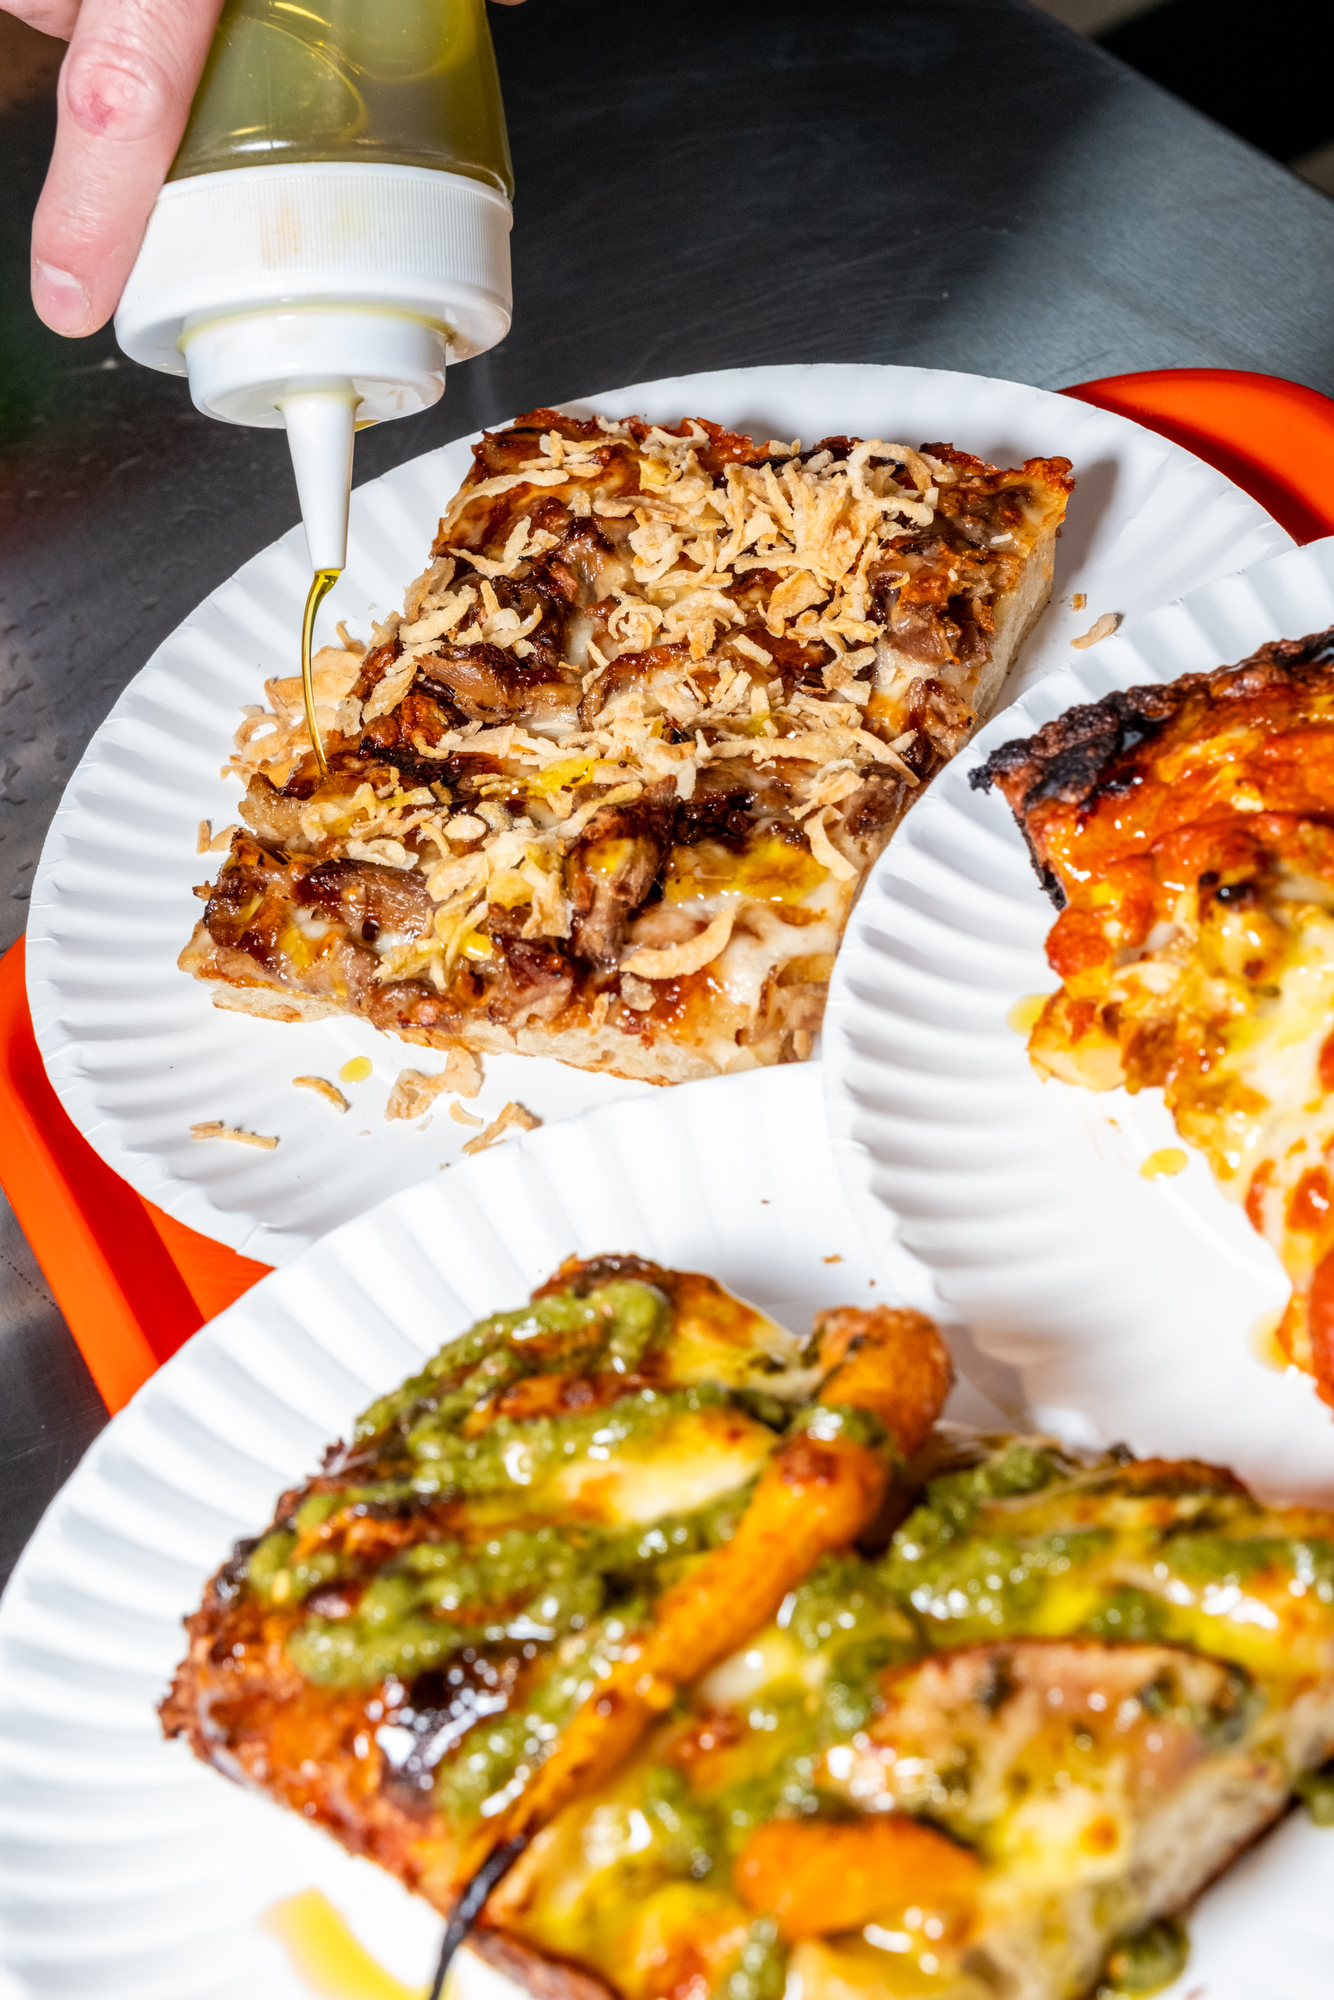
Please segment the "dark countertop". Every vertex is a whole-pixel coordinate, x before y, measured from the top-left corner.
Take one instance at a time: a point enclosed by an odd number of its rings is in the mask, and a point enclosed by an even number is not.
[[[1057,386],[1153,366],[1212,365],[1268,371],[1334,393],[1334,204],[1021,0],[742,0],[628,11],[609,0],[534,0],[492,12],[517,173],[514,331],[500,348],[461,367],[434,412],[360,438],[358,478],[530,407],[650,377],[739,364],[835,360],[934,364]],[[297,509],[282,440],[198,417],[180,384],[121,359],[109,330],[84,343],[63,342],[38,325],[26,302],[26,235],[54,125],[48,91],[5,113],[0,150],[0,950],[19,935],[42,838],[68,773],[116,696],[170,629],[242,562],[291,525]],[[8,1214],[0,1222],[0,1577],[105,1415],[30,1253]]]

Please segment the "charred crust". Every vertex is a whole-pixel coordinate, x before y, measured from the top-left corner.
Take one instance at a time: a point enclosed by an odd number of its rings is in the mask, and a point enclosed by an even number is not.
[[[227,1604],[240,1594],[250,1556],[259,1544],[260,1537],[241,1538],[234,1544],[232,1555],[213,1578],[210,1589],[220,1603]]]
[[[1029,737],[1010,740],[970,773],[969,782],[976,790],[1000,789],[1018,816],[1050,798],[1088,808],[1098,794],[1118,782],[1117,764],[1160,734],[1189,703],[1200,701],[1208,705],[1251,700],[1273,689],[1295,686],[1328,693],[1334,683],[1334,631],[1334,627],[1296,641],[1271,641],[1240,663],[1205,674],[1187,674],[1170,683],[1142,685],[1111,692],[1096,703],[1076,705]]]
[[[968,775],[974,790],[1000,789],[1017,815],[1027,813],[1046,798],[1087,806],[1113,780],[1111,774],[1116,761],[1159,735],[1179,710],[1185,698],[1207,684],[1205,676],[1190,676],[1167,687],[1146,686],[1114,691],[1095,704],[1078,704],[1028,738],[1011,739]]]
[[[969,784],[976,791],[1000,790],[1014,813],[1042,886],[1059,910],[1067,901],[1053,871],[1039,858],[1028,822],[1035,809],[1049,800],[1090,812],[1102,797],[1116,794],[1136,781],[1146,748],[1191,707],[1203,714],[1234,702],[1252,702],[1277,689],[1329,694],[1334,688],[1334,631],[1333,627],[1296,641],[1271,641],[1241,662],[1203,674],[1187,674],[1168,684],[1149,684],[1113,691],[1094,704],[1077,704],[1027,738],[1015,738],[1002,745],[969,773]]]
[[[581,1298],[610,1281],[632,1279],[647,1283],[670,1295],[675,1275],[652,1262],[633,1254],[609,1253],[586,1259],[571,1258],[562,1263],[549,1279],[530,1294],[534,1300],[568,1289]]]

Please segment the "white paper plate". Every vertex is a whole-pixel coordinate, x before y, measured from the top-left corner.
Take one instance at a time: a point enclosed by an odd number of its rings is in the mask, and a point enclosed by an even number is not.
[[[401,1067],[438,1068],[441,1060],[349,1019],[286,1027],[214,1009],[205,988],[176,971],[175,960],[200,911],[190,886],[216,871],[217,859],[194,854],[199,819],[220,828],[236,818],[237,787],[218,778],[242,704],[260,699],[264,677],[291,670],[308,577],[299,529],[242,568],[168,639],[118,702],[75,773],[48,836],[32,895],[27,936],[28,985],[37,1037],[54,1085],[72,1119],[112,1167],[177,1219],[267,1262],[283,1263],[323,1233],[457,1156],[466,1134],[439,1111],[426,1131],[382,1120],[387,1089]],[[948,438],[1005,464],[1043,453],[1066,453],[1082,481],[1058,555],[1055,601],[1026,654],[1029,677],[1064,658],[1068,638],[1101,609],[1141,610],[1199,581],[1289,545],[1287,537],[1252,500],[1185,452],[1125,420],[1026,386],[919,369],[840,366],[743,369],[635,385],[569,407],[606,414],[705,415],[757,434],[813,439],[848,430],[915,441]],[[468,467],[470,440],[458,441],[360,489],[353,500],[349,566],[322,614],[329,635],[339,617],[366,635],[371,614],[399,606],[406,583],[423,567],[441,510]],[[491,1057],[479,1110],[489,1117],[514,1097],[548,1120],[645,1089],[530,1057]],[[365,1053],[375,1062],[374,1080],[353,1089],[353,1111],[341,1119],[313,1093],[292,1089],[294,1074],[334,1076],[349,1056]],[[189,1125],[210,1118],[281,1137],[274,1153],[190,1142]],[[1073,613],[1069,597],[1086,591],[1090,610]]]
[[[841,1198],[825,1140],[817,1072],[788,1067],[661,1093],[532,1134],[397,1196],[270,1277],[192,1340],[105,1431],[45,1517],[0,1606],[0,1960],[18,1977],[20,1994],[106,2000],[285,2000],[305,1992],[256,1920],[277,1898],[317,1885],[346,1913],[365,1942],[401,1979],[425,1980],[438,1950],[439,1920],[370,1864],[351,1860],[322,1834],[198,1764],[182,1745],[162,1742],[153,1710],[184,1647],[180,1624],[236,1537],[262,1527],[279,1492],[308,1474],[357,1411],[483,1312],[516,1304],[569,1253],[636,1249],[670,1265],[706,1270],[802,1331],[820,1306],[891,1296]],[[964,1388],[951,1411],[988,1423],[994,1407]]]
[[[1334,1501],[1334,1419],[1305,1375],[1265,1367],[1254,1350],[1259,1323],[1287,1299],[1278,1259],[1218,1190],[1201,1155],[1178,1178],[1146,1183],[1137,1167],[1156,1148],[1179,1144],[1159,1092],[1096,1094],[1038,1080],[1006,1016],[1017,998],[1056,986],[1042,948],[1054,918],[1005,801],[969,790],[968,771],[1001,743],[1109,690],[1235,662],[1272,637],[1298,637],[1334,624],[1334,539],[1275,558],[1143,617],[1065,666],[979,735],[916,808],[868,883],[845,940],[825,1025],[826,1090],[837,1165],[872,1244],[905,1246],[931,1270],[943,1300],[986,1352],[1016,1366],[1041,1420],[1071,1436],[1227,1463],[1271,1497]]]
[[[5,2000],[300,2000],[308,1993],[260,1922],[273,1903],[304,1888],[322,1888],[370,1951],[404,1982],[425,1982],[438,1947],[439,1919],[368,1863],[350,1859],[313,1827],[225,1781],[159,1735],[154,1709],[182,1649],[181,1621],[235,1538],[264,1524],[277,1492],[304,1476],[357,1410],[481,1312],[513,1303],[568,1252],[633,1247],[670,1264],[707,1269],[798,1329],[824,1304],[920,1294],[911,1264],[892,1274],[874,1265],[838,1191],[822,1128],[818,1073],[791,1067],[660,1094],[541,1131],[392,1199],[271,1277],[187,1344],[106,1430],[46,1516],[0,1605],[0,1969]],[[1194,1953],[1176,2000],[1207,1990],[1209,2000],[1327,2000],[1334,1914],[1326,1886],[1334,1838],[1295,1817],[1210,1896],[1192,1922]],[[513,1991],[467,1955],[452,2000],[514,2000]],[[963,1420],[996,1422],[996,1408],[964,1385],[950,1405]]]

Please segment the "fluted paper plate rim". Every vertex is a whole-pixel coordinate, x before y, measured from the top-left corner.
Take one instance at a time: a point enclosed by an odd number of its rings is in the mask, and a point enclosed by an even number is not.
[[[1220,1191],[1198,1153],[1179,1177],[1148,1182],[1137,1170],[1152,1151],[1180,1144],[1158,1092],[1095,1094],[1037,1078],[1007,1017],[1018,998],[1055,987],[1042,947],[1054,916],[1001,794],[972,791],[968,776],[999,744],[1108,691],[1239,660],[1272,637],[1298,637],[1334,624],[1334,538],[1272,558],[1185,594],[1075,657],[987,727],[934,785],[879,862],[853,915],[834,977],[825,1030],[825,1093],[835,1159],[850,1202],[874,1246],[906,1249],[930,1270],[944,1303],[990,1356],[1017,1368],[1040,1419],[1080,1442],[1127,1441],[1136,1451],[1198,1456],[1227,1465],[1271,1497],[1334,1504],[1334,1422],[1307,1376],[1263,1365],[1259,1334],[1288,1293],[1277,1259]]]
[[[429,1125],[384,1122],[391,1080],[402,1067],[438,1068],[442,1059],[348,1018],[286,1026],[212,1008],[206,988],[177,971],[175,960],[200,912],[191,890],[217,863],[194,854],[198,821],[220,828],[236,819],[237,790],[219,776],[243,702],[260,700],[265,675],[289,671],[308,581],[300,530],[295,528],[226,581],[165,641],[116,703],[77,767],[51,825],[33,886],[27,936],[28,987],[36,1036],[56,1091],[77,1127],[114,1170],[175,1219],[265,1262],[281,1264],[343,1220],[458,1157],[467,1133],[439,1112]],[[566,405],[589,414],[705,415],[755,433],[813,439],[846,430],[955,441],[1001,461],[1063,451],[1083,478],[1058,553],[1056,597],[1025,652],[1024,674],[1041,675],[1098,609],[1143,607],[1242,560],[1287,546],[1288,538],[1254,500],[1177,446],[1125,419],[1040,388],[941,370],[832,364],[735,369],[628,385]],[[365,637],[372,609],[384,616],[425,561],[441,510],[468,466],[471,437],[416,458],[354,493],[348,568],[321,614],[322,636],[343,616]],[[480,1111],[488,1118],[514,1098],[548,1121],[648,1089],[533,1057],[490,1057]],[[376,1068],[342,1120],[315,1093],[291,1088],[298,1073],[334,1077],[348,1057],[365,1054]],[[275,1152],[190,1141],[189,1126],[211,1118],[280,1139]],[[1088,614],[1073,611],[1074,591],[1089,594]]]

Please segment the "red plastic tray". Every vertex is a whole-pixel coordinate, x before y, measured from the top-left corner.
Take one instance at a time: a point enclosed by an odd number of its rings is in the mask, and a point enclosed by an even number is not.
[[[110,1411],[120,1408],[148,1376],[198,1328],[261,1278],[269,1267],[245,1258],[176,1222],[140,1197],[99,1158],[68,1119],[48,1080],[31,1030],[21,940],[0,961],[0,1181]],[[1156,370],[1073,386],[1066,394],[1137,421],[1183,445],[1252,493],[1300,544],[1334,531],[1334,402],[1309,388],[1261,375],[1225,370]]]

